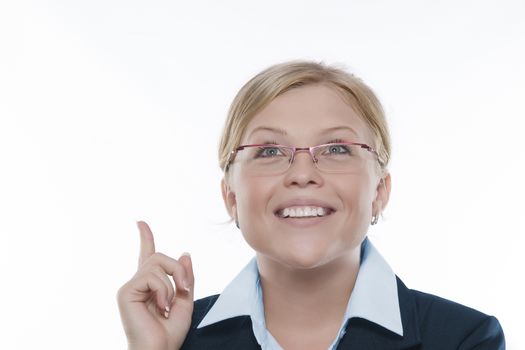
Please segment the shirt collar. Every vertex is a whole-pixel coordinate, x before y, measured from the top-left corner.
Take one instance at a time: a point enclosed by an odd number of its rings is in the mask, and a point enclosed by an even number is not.
[[[259,287],[260,281],[256,258],[254,256],[247,265],[242,270],[226,287],[220,295],[212,307],[200,323],[197,328],[201,328],[211,324],[235,317],[245,315],[250,315],[253,320],[258,312]]]
[[[354,317],[364,318],[402,336],[403,330],[397,288],[397,282],[396,277],[391,268],[370,241],[366,238],[362,245],[360,269],[350,298],[346,309],[344,321]],[[262,299],[259,275],[256,258],[254,256],[243,269],[227,286],[197,328],[201,328],[211,324],[235,317],[246,315],[252,317],[252,322],[260,319],[264,326]]]

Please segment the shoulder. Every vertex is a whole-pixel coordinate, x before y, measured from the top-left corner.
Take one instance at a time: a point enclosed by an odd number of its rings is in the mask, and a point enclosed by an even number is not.
[[[251,320],[249,316],[241,316],[232,318],[200,328],[197,327],[215,303],[220,295],[214,294],[194,301],[194,308],[192,318],[191,325],[181,350],[206,349],[260,349],[253,334]]]
[[[194,307],[193,311],[191,324],[190,329],[190,333],[195,331],[197,327],[215,303],[220,295],[221,294],[214,294],[216,295],[211,295],[194,301]]]
[[[192,323],[194,322],[198,322],[197,326],[214,304],[220,295],[221,294],[214,294],[216,295],[211,295],[194,301],[194,306]]]
[[[423,344],[440,344],[449,343],[451,347],[462,349],[505,349],[505,344],[503,330],[497,319],[475,309],[447,299],[431,294],[407,288],[398,277],[398,286],[400,306],[403,316],[403,322],[412,323],[419,333]],[[410,316],[415,320],[404,320]]]

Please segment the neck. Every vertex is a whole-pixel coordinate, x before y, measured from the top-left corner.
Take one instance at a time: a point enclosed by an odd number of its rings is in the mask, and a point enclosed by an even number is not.
[[[360,263],[360,246],[353,251],[326,264],[310,269],[300,269],[292,268],[261,254],[257,254],[257,260],[263,294],[265,319],[268,330],[272,333],[282,330],[302,332],[306,329],[315,329],[338,328],[342,322],[346,307],[354,286]]]

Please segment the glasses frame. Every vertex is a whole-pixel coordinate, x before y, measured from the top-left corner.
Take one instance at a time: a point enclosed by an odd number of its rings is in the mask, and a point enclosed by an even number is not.
[[[293,163],[295,158],[296,153],[300,151],[308,151],[314,164],[319,171],[326,172],[318,167],[318,160],[315,158],[314,153],[318,148],[324,147],[332,145],[353,145],[358,146],[374,154],[380,166],[383,166],[379,158],[379,155],[377,151],[367,144],[355,142],[334,142],[308,147],[296,147],[278,144],[253,144],[241,145],[231,151],[225,168],[225,172],[228,171],[231,164],[235,158],[237,153],[247,148],[258,147],[276,147],[288,149],[292,152],[288,167],[283,173],[287,171]]]

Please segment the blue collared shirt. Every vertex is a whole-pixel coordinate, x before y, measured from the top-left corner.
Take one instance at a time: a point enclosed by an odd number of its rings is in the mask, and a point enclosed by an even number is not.
[[[399,305],[396,276],[388,264],[368,239],[367,237],[361,246],[361,261],[357,278],[346,308],[345,314],[337,336],[327,350],[334,350],[345,333],[346,324],[350,318],[357,317],[366,319],[402,336],[403,330]],[[227,286],[197,328],[202,327],[231,318],[244,315],[250,315],[255,338],[263,350],[282,350],[282,348],[266,328],[264,313],[263,297],[256,257],[255,256]]]

